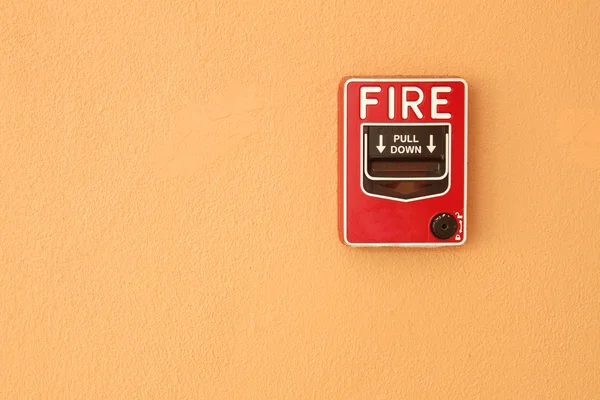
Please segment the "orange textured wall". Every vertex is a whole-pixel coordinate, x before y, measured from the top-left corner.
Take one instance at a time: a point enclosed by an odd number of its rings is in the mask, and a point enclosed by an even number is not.
[[[600,397],[600,9],[596,1],[470,1],[212,0],[7,1],[0,4],[0,39],[0,399],[42,398],[121,399],[180,398],[223,399],[459,399],[514,398],[592,399]],[[346,248],[337,238],[337,88],[342,75],[460,75],[470,83],[469,200],[470,234],[466,247],[422,250]]]

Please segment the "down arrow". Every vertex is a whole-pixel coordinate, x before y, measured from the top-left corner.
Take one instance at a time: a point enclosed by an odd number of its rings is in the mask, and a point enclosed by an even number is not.
[[[431,152],[432,154],[435,149],[437,147],[433,145],[433,135],[430,135],[430,139],[429,146],[427,146],[427,147],[430,152],[430,154]]]
[[[380,153],[381,153],[385,150],[386,146],[383,145],[383,136],[381,135],[379,135],[379,144],[380,145],[376,146]]]

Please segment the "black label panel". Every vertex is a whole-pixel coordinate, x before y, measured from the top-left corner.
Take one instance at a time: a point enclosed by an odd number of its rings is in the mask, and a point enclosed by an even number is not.
[[[364,126],[364,132],[367,136],[368,150],[368,155],[370,159],[421,159],[425,160],[430,159],[444,159],[446,152],[446,137],[448,133],[448,125],[420,125],[418,126]]]

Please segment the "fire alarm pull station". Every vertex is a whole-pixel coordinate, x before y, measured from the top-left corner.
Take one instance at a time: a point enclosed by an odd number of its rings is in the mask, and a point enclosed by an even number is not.
[[[340,89],[340,235],[344,243],[355,246],[442,246],[463,244],[466,240],[467,82],[458,78],[414,78],[398,79],[350,78],[342,81]]]

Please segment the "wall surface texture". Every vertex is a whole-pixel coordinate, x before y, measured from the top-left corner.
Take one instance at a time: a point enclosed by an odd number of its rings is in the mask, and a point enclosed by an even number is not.
[[[600,10],[597,0],[453,0],[303,0],[138,0],[40,1],[4,0],[0,8],[0,399],[435,399],[600,399]],[[465,247],[445,249],[352,249],[341,245],[337,233],[337,93],[339,80],[345,75],[460,75],[470,83],[469,238]]]

